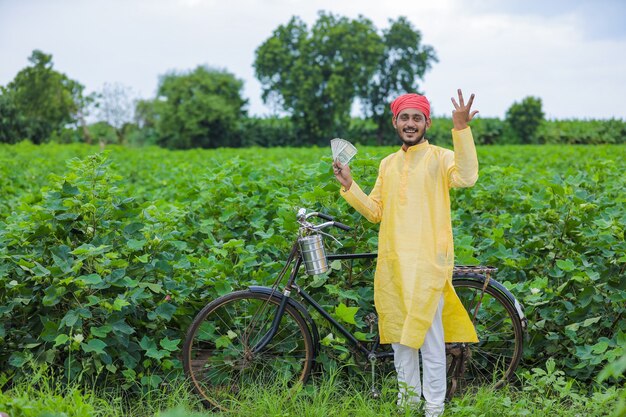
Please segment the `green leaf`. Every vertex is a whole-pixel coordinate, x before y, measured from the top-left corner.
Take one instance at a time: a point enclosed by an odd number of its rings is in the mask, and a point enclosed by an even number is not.
[[[126,378],[127,381],[131,381],[134,383],[136,383],[135,378],[136,380],[136,372],[132,369],[126,369],[122,371],[122,375]]]
[[[134,288],[139,285],[139,281],[129,278],[131,277],[126,276],[122,279],[121,283],[122,283],[124,287],[131,289],[129,288]]]
[[[22,367],[28,360],[25,355],[24,353],[18,352],[13,352],[9,358],[8,364],[12,366],[18,368]]]
[[[216,290],[218,295],[222,296],[232,292],[232,285],[226,280],[222,280],[217,282],[216,282],[214,286]]]
[[[46,342],[53,342],[59,333],[58,328],[59,330],[59,323],[51,320],[44,319],[43,329],[39,335],[40,339]]]
[[[148,288],[154,293],[158,294],[163,293],[163,288],[162,284],[154,283],[148,283],[140,282],[138,285],[143,288]]]
[[[149,254],[144,254],[140,256],[136,256],[135,259],[142,263],[148,263],[149,261]]]
[[[89,244],[83,244],[69,253],[80,256],[83,258],[89,257],[93,257],[105,253],[109,247],[106,245],[102,245],[96,246]]]
[[[121,320],[111,323],[114,332],[129,335],[135,333],[135,330],[122,320]]]
[[[223,335],[218,338],[215,341],[216,348],[223,348],[228,347],[232,343],[230,338],[228,336],[224,335]]]
[[[321,339],[320,343],[324,346],[332,346],[332,345],[334,341],[334,335],[331,333],[330,333],[325,336],[325,337]]]
[[[42,299],[42,304],[47,307],[56,305],[61,301],[67,290],[66,287],[58,285],[56,286],[53,285],[45,289],[44,292],[45,295]]]
[[[86,353],[90,353],[91,352],[99,354],[103,354],[105,353],[104,348],[106,348],[107,344],[103,341],[99,339],[91,339],[85,344],[81,344],[81,346],[82,350]]]
[[[145,350],[147,357],[153,358],[159,360],[164,357],[169,355],[169,351],[159,350],[155,341],[151,338],[144,336],[140,342],[140,347]]]
[[[72,268],[74,260],[70,253],[70,248],[65,245],[61,245],[52,248],[51,251],[53,260],[55,264],[60,268],[62,272],[66,274],[72,272]]]
[[[342,298],[349,299],[355,301],[359,301],[360,299],[358,293],[354,290],[349,289],[347,290],[342,289],[336,284],[328,284],[324,286],[324,287],[330,295],[334,295],[338,296]]]
[[[597,343],[592,347],[593,352],[597,354],[601,354],[605,352],[609,346],[609,345],[606,341],[602,341]]]
[[[55,218],[58,220],[64,221],[65,220],[76,220],[79,216],[79,214],[77,213],[64,213],[56,215],[55,214]]]
[[[78,321],[79,317],[79,316],[75,310],[69,310],[65,315],[61,321],[60,326],[72,327]]]
[[[97,274],[90,274],[88,275],[83,275],[78,277],[77,280],[80,281],[86,285],[96,285],[101,283],[102,282],[102,278]]]
[[[153,339],[147,336],[143,336],[139,344],[141,348],[147,351],[148,350],[157,348],[156,344]]]
[[[32,272],[36,275],[34,276],[42,277],[50,275],[50,271],[46,268],[39,264],[40,263],[35,262],[35,266],[32,268]]]
[[[359,307],[347,307],[345,304],[341,303],[335,308],[335,314],[340,320],[350,324],[356,324],[355,320],[355,316],[359,309]]]
[[[558,267],[562,270],[567,272],[572,271],[576,268],[573,262],[569,260],[557,260],[556,263]]]
[[[239,249],[244,247],[245,243],[245,241],[240,239],[231,239],[223,245],[224,250],[225,249]]]
[[[141,240],[129,239],[127,242],[127,246],[132,250],[140,250],[147,244],[146,240]]]
[[[70,339],[70,337],[68,335],[64,334],[59,334],[54,340],[55,342],[54,347],[61,345],[63,345],[69,341]]]
[[[121,311],[123,307],[130,305],[130,304],[127,300],[120,298],[116,298],[113,304],[113,310],[116,311]]]
[[[324,285],[327,281],[329,279],[328,275],[324,274],[320,274],[322,275],[314,275],[312,281],[310,281],[309,286],[312,288],[318,288],[324,286]]]
[[[167,321],[171,320],[172,317],[176,310],[175,306],[169,303],[166,302],[161,304],[155,309],[155,312],[157,316],[162,318]]]
[[[109,333],[113,330],[112,326],[108,325],[102,325],[104,326],[94,327],[90,327],[90,331],[92,335],[101,338],[106,338],[108,334]]]
[[[123,230],[124,235],[129,236],[129,237],[142,230],[145,226],[143,223],[139,223],[135,222],[137,223],[132,223],[125,226]]]
[[[610,220],[602,219],[597,219],[592,222],[601,229],[606,229],[610,228],[613,224],[614,223]]]
[[[587,327],[591,325],[599,322],[602,318],[602,316],[597,316],[599,317],[591,318],[587,319],[582,322],[582,327]]]
[[[574,324],[566,325],[564,329],[575,333],[576,332],[577,332],[580,327],[580,323],[572,323]]]
[[[71,184],[64,180],[62,188],[62,191],[65,196],[75,196],[80,194],[78,187]]]
[[[178,350],[178,345],[182,339],[178,339],[170,340],[166,337],[166,338],[160,340],[159,345],[160,343],[161,347],[169,351],[174,351]]]
[[[158,388],[162,382],[163,381],[161,377],[157,375],[151,375],[149,376],[145,376],[141,378],[141,384],[144,386],[154,388]]]
[[[360,341],[372,341],[374,337],[375,336],[369,333],[357,332],[354,333],[355,338]]]

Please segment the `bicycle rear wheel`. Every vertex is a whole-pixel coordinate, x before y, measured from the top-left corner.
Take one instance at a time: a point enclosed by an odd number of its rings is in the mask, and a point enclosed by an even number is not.
[[[236,404],[243,389],[250,385],[255,386],[283,384],[289,386],[299,381],[306,382],[313,363],[313,342],[305,320],[295,308],[287,304],[276,333],[269,343],[258,351],[258,343],[269,331],[280,301],[280,297],[248,291],[238,291],[219,298],[208,304],[195,318],[188,331],[183,349],[183,364],[185,372],[192,384],[194,391],[200,395],[207,406],[223,410],[229,410]]]
[[[523,326],[515,307],[508,297],[490,283],[483,293],[484,277],[467,275],[455,277],[453,283],[455,291],[468,312],[469,316],[473,318],[477,307],[475,326],[479,342],[474,344],[468,344],[466,350],[465,371],[459,381],[461,388],[471,385],[487,385],[497,388],[501,387],[512,378],[522,356],[523,348]]]

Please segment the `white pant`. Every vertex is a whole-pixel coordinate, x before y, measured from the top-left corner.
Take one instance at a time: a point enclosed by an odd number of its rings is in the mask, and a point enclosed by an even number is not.
[[[438,416],[443,413],[446,390],[446,358],[444,334],[442,320],[443,296],[439,303],[431,326],[427,332],[422,346],[419,350],[400,344],[392,344],[394,352],[394,363],[397,373],[399,388],[398,404],[403,405],[407,404],[411,405],[419,403],[422,393],[425,400],[425,410],[426,416]],[[419,352],[421,352],[423,368],[423,390],[420,380]]]

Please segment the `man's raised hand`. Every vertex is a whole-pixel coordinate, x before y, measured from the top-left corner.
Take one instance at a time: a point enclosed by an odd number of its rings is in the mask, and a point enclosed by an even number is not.
[[[459,99],[458,104],[454,97],[451,98],[454,108],[452,117],[455,130],[461,130],[466,128],[468,124],[478,112],[478,110],[471,111],[471,107],[475,96],[472,93],[467,104],[465,104],[463,96],[461,89],[457,90]]]

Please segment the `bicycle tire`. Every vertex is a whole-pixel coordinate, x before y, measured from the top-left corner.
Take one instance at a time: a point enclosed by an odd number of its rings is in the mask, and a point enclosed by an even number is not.
[[[488,385],[495,389],[500,388],[513,378],[516,369],[522,357],[524,332],[522,323],[514,305],[509,298],[494,286],[489,283],[481,300],[485,277],[480,275],[465,274],[453,277],[453,286],[460,300],[467,310],[471,320],[474,316],[475,308],[479,301],[480,305],[476,315],[475,328],[480,342],[468,344],[469,356],[466,361],[465,370],[460,382],[460,388],[472,385]]]
[[[271,325],[280,301],[278,296],[245,290],[230,293],[211,302],[197,314],[188,330],[183,348],[183,365],[185,373],[190,381],[195,392],[199,395],[206,406],[224,411],[228,411],[236,405],[247,385],[259,386],[264,384],[271,385],[282,383],[291,386],[299,381],[306,382],[312,367],[314,356],[313,341],[306,322],[298,311],[291,305],[286,305],[276,334],[272,339],[260,352],[255,353],[251,350],[267,332]]]

